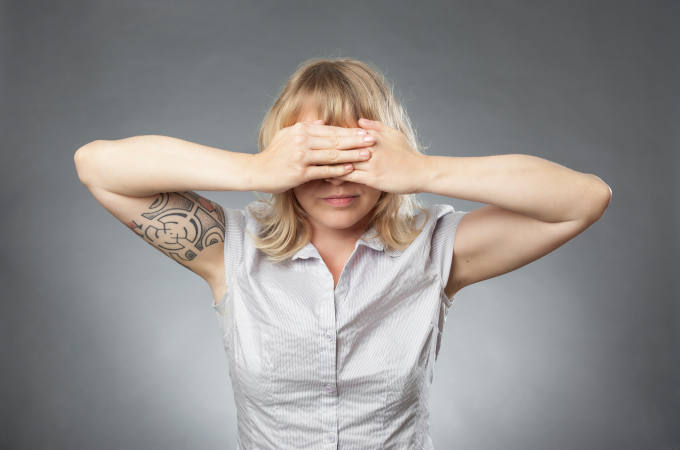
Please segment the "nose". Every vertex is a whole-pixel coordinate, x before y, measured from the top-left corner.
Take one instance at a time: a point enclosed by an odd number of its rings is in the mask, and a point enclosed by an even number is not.
[[[334,185],[340,185],[344,183],[346,181],[336,178],[327,178],[323,180],[326,181]]]

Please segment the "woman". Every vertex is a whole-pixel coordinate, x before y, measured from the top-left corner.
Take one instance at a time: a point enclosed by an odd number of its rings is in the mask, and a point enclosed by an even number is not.
[[[112,141],[94,141],[77,150],[75,160],[79,177],[101,204],[147,242],[203,278],[212,289],[214,307],[222,329],[237,410],[239,448],[430,448],[428,396],[446,315],[456,292],[466,286],[511,271],[542,257],[579,234],[600,217],[610,201],[611,189],[600,179],[530,155],[514,154],[477,157],[428,156],[421,151],[407,115],[379,70],[351,58],[310,59],[297,68],[261,124],[257,154],[236,153],[163,136],[138,136]],[[271,193],[269,200],[260,198],[243,209],[225,208],[193,191],[247,190]],[[458,211],[446,204],[422,206],[414,194],[426,192],[488,204],[472,211]]]

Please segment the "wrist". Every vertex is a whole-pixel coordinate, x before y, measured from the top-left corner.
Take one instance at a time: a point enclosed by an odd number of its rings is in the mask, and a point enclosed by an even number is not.
[[[434,169],[434,165],[433,163],[434,159],[431,155],[419,154],[419,164],[414,174],[418,175],[414,177],[415,185],[414,193],[425,193],[430,192],[430,187]]]
[[[242,178],[243,176],[244,191],[261,191],[261,184],[259,175],[260,167],[258,153],[253,154],[249,153],[244,153],[243,171]]]
[[[215,170],[219,175],[220,182],[219,190],[228,191],[247,191],[256,190],[257,182],[256,183],[257,166],[254,160],[255,155],[248,153],[244,153],[232,151],[223,151],[221,154],[221,160],[219,166],[215,166]]]

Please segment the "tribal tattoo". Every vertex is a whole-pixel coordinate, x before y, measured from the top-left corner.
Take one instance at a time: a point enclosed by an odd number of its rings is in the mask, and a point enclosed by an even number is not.
[[[191,191],[182,192],[164,193],[158,194],[154,200],[141,215],[146,221],[142,223],[136,220],[130,220],[126,225],[146,241],[166,254],[182,265],[184,261],[192,261],[198,253],[207,247],[224,241],[225,219],[223,209],[217,204]]]

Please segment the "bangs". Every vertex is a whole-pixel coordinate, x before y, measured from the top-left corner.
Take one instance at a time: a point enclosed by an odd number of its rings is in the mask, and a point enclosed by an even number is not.
[[[292,91],[286,102],[285,111],[281,111],[282,115],[282,127],[294,125],[305,112],[312,112],[327,125],[342,127],[358,127],[358,118],[363,117],[369,118],[369,103],[361,101],[362,96],[353,88],[353,84],[343,76],[335,74],[325,76],[321,73],[309,73],[302,76],[297,90]]]

